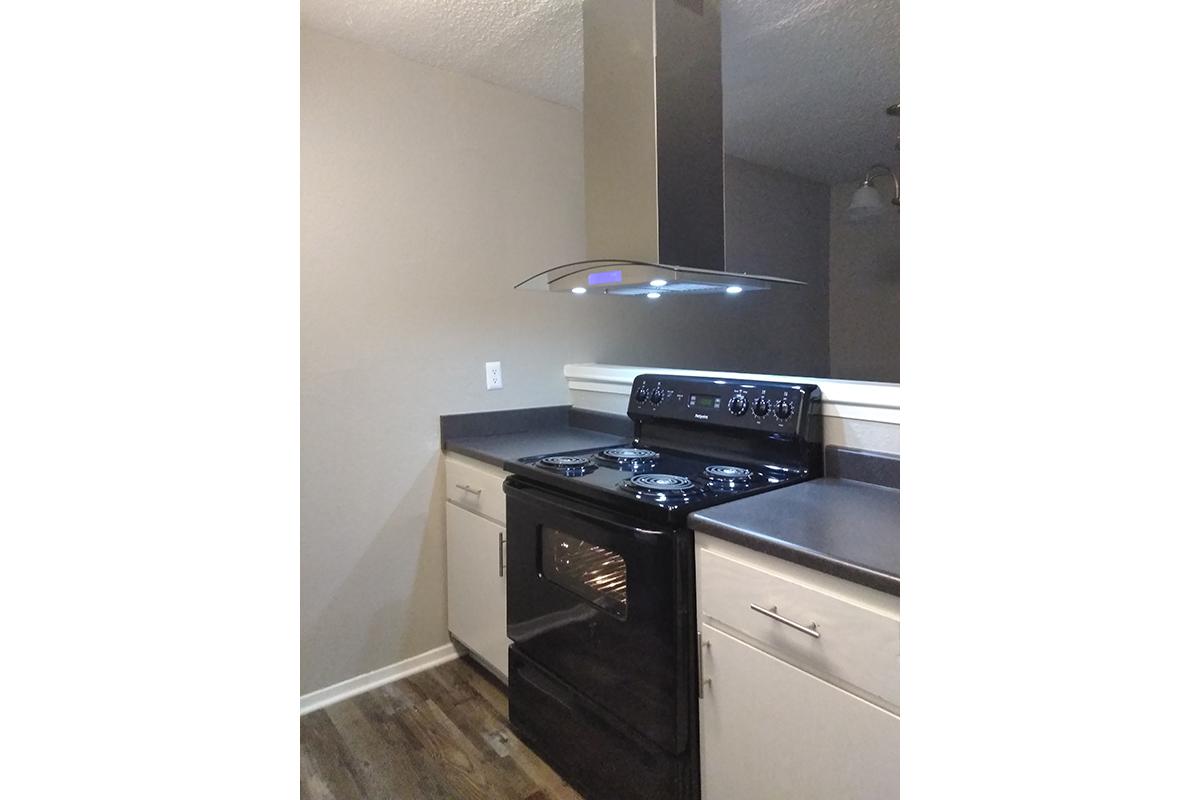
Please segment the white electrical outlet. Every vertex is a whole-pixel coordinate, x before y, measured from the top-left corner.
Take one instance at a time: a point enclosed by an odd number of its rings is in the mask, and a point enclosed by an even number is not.
[[[486,380],[485,385],[487,390],[498,390],[503,388],[501,362],[485,362],[485,372]]]

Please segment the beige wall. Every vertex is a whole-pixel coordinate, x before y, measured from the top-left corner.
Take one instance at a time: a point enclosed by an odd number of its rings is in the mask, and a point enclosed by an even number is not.
[[[562,364],[593,359],[602,306],[573,304],[565,296],[513,291],[512,285],[541,267],[570,260],[584,250],[581,116],[576,111],[305,29],[301,39],[302,415],[301,692],[313,691],[446,643],[443,524],[438,490],[438,416],[442,413],[566,403]],[[482,390],[485,360],[502,361],[506,388],[495,393]]]
[[[845,212],[860,181],[835,185],[831,188],[830,257],[829,271],[830,375],[843,379],[899,382],[899,352],[900,210],[888,202],[879,218],[858,223],[848,222]],[[890,186],[882,181],[877,183],[885,199],[890,197]]]

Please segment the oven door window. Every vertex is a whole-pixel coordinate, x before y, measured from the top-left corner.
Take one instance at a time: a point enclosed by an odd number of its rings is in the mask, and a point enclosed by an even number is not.
[[[628,619],[626,561],[614,551],[586,542],[553,528],[542,527],[541,550],[542,574],[544,578],[563,587],[623,620]]]

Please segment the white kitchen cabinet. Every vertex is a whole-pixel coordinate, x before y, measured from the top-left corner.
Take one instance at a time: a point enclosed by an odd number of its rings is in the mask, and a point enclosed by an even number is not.
[[[704,678],[712,681],[705,686],[701,706],[702,787],[705,800],[736,798],[740,800],[886,800],[899,797],[899,717],[705,624],[701,627]]]
[[[797,800],[893,800],[899,796],[899,598],[700,533],[696,536],[701,679],[700,734],[703,800],[790,798]]]
[[[502,517],[499,521],[472,510],[453,499],[446,499],[446,518],[448,629],[452,636],[478,659],[503,678],[507,678],[509,640],[506,631],[506,533],[503,523],[503,506],[492,507],[492,513]],[[448,483],[468,485],[471,489],[483,488],[485,503],[488,493],[500,492],[504,472],[482,463],[448,459]],[[474,473],[474,481],[469,485],[457,478],[468,468]],[[466,492],[468,502],[478,499],[479,495]]]
[[[507,475],[502,469],[476,460],[450,454],[445,460],[445,477],[446,499],[465,509],[503,523],[506,515],[506,500],[503,490],[503,483]]]
[[[779,571],[784,566],[796,566],[775,559],[774,570],[762,569],[706,547],[698,550],[698,568],[703,576],[702,617],[718,621],[721,627],[793,665],[870,700],[896,713],[899,709],[899,618],[883,609],[813,587]],[[762,609],[799,622],[801,626],[825,632],[819,639],[785,624],[754,608]]]

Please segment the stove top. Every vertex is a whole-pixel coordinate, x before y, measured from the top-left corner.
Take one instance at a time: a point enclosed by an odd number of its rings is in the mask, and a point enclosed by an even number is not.
[[[658,447],[651,449],[635,442],[623,447],[530,456],[504,465],[508,471],[555,487],[568,493],[584,495],[606,504],[633,505],[632,512],[644,515],[679,517],[698,509],[806,479],[809,473],[803,469],[759,463],[735,463],[698,454]]]
[[[644,520],[681,524],[692,511],[820,476],[822,467],[822,427],[820,415],[820,388],[814,385],[743,381],[713,377],[646,374],[636,377],[628,402],[628,414],[635,424],[634,440],[619,446],[567,452],[536,454],[504,463],[505,469],[522,481]]]

